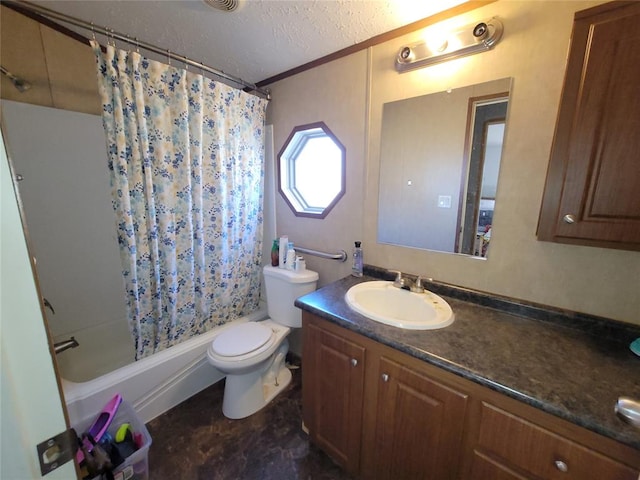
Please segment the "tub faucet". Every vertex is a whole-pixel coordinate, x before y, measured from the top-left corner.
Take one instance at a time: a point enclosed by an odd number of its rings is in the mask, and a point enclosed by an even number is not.
[[[73,335],[70,339],[55,343],[54,346],[54,350],[55,354],[58,354],[66,350],[71,348],[75,348],[79,346],[79,344]]]

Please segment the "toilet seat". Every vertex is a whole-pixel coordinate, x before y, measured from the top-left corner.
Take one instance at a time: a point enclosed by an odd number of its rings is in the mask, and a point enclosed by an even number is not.
[[[268,327],[255,322],[250,322],[238,325],[223,332],[214,339],[210,347],[214,353],[222,357],[236,357],[246,355],[259,349],[267,344],[275,333]]]

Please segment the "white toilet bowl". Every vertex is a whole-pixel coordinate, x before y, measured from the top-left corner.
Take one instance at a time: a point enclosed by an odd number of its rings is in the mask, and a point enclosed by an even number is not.
[[[227,418],[237,419],[246,417],[260,410],[291,382],[291,373],[285,365],[285,359],[288,348],[287,336],[291,330],[268,319],[260,322],[243,323],[224,330],[213,339],[207,352],[209,363],[227,375],[223,403],[223,413]]]
[[[294,306],[295,299],[316,289],[318,273],[308,270],[297,272],[269,266],[263,268],[268,310],[270,319],[259,322],[243,323],[226,328],[214,337],[207,352],[208,359],[211,364],[226,375],[226,380],[223,404],[223,412],[226,417],[234,419],[244,418],[260,410],[291,382],[291,373],[285,364],[285,358],[288,351],[288,342],[286,338],[292,328],[301,328],[301,311]]]

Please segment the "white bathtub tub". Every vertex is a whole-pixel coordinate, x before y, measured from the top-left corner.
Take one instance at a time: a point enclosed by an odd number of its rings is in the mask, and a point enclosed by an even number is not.
[[[258,321],[267,318],[266,306],[262,306],[259,310],[249,315],[228,323],[218,328],[151,356],[124,366],[88,381],[78,382],[62,379],[63,390],[72,426],[86,418],[99,413],[103,406],[118,392],[133,406],[143,422],[147,422],[178,404],[205,388],[222,379],[224,375],[208,363],[205,353],[213,336],[230,325],[250,321]],[[64,378],[64,368],[61,374]]]

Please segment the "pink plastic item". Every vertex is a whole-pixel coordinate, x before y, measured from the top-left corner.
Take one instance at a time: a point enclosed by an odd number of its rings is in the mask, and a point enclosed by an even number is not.
[[[97,443],[102,437],[110,425],[122,401],[122,397],[120,394],[116,394],[105,406],[92,425],[86,433]],[[84,454],[82,449],[78,449],[76,456],[76,460],[79,466],[84,459]],[[87,438],[84,438],[83,443],[89,453],[94,447]]]

